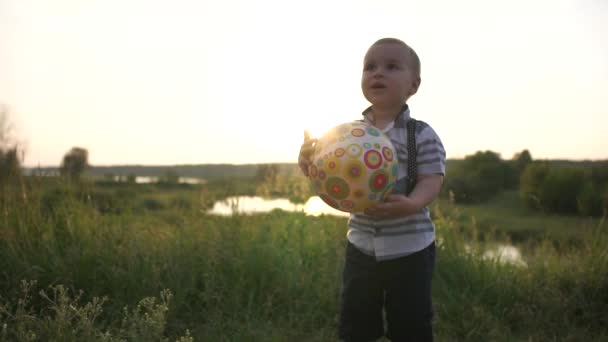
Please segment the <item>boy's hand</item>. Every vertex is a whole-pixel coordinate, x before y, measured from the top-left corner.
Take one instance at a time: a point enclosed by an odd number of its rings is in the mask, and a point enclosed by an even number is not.
[[[386,219],[407,216],[418,212],[431,203],[439,194],[443,180],[443,175],[439,174],[431,174],[427,175],[418,175],[417,183],[412,192],[408,196],[392,194],[387,197],[384,203],[380,203],[365,211],[366,214],[379,219]]]
[[[311,139],[309,132],[305,130],[304,133],[304,141],[301,147],[299,156],[298,161],[299,166],[305,176],[309,176],[309,168],[312,163],[312,156],[314,152],[315,146],[317,139]]]
[[[365,210],[365,214],[378,219],[388,219],[401,217],[410,215],[420,211],[418,204],[411,198],[401,195],[388,195],[385,201]]]

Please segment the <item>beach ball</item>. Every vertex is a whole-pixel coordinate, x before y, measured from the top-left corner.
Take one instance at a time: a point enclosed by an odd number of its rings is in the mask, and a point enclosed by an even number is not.
[[[360,212],[384,200],[391,192],[398,176],[398,164],[396,152],[389,138],[378,129],[364,122],[355,121],[336,126],[323,135],[316,143],[311,164],[309,168],[309,177],[315,192],[325,203],[338,210],[346,212]]]

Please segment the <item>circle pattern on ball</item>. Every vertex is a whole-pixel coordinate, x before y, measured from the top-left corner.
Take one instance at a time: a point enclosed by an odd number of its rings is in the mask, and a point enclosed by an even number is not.
[[[327,163],[325,169],[328,173],[333,175],[338,173],[340,169],[341,160],[339,158],[335,157],[330,157],[327,159]]]
[[[326,180],[325,184],[325,188],[327,192],[332,198],[340,200],[347,198],[350,192],[350,188],[348,184],[344,179],[337,177],[331,177]]]
[[[380,135],[380,132],[376,129],[372,127],[367,127],[366,130],[370,135],[377,137]]]
[[[351,131],[352,136],[357,137],[361,137],[365,135],[365,131],[363,129],[359,128],[356,128]]]
[[[338,148],[334,151],[334,155],[339,158],[343,156],[344,156],[345,153],[345,149],[343,148]]]
[[[392,150],[387,146],[384,146],[382,149],[382,153],[384,157],[387,161],[392,161],[394,157]]]
[[[347,180],[354,182],[360,181],[365,173],[366,175],[365,169],[365,165],[359,161],[357,160],[349,160],[345,165],[344,175]]]
[[[376,192],[379,192],[383,190],[387,186],[389,177],[388,173],[384,170],[381,169],[374,172],[370,178],[370,184],[369,182],[370,189],[371,189]]]
[[[357,144],[351,144],[347,147],[347,151],[346,152],[349,157],[354,158],[358,158],[363,152],[363,150],[361,146]]]
[[[364,154],[364,159],[365,165],[371,169],[375,169],[379,168],[382,164],[382,157],[380,153],[376,150],[369,150]]]

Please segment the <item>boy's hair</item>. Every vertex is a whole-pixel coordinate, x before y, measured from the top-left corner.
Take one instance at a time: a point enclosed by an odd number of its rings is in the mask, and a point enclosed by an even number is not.
[[[416,52],[411,47],[401,40],[396,38],[383,38],[378,40],[371,45],[374,46],[384,44],[396,44],[404,48],[408,56],[408,63],[414,73],[420,78],[421,72],[421,65],[420,60]]]

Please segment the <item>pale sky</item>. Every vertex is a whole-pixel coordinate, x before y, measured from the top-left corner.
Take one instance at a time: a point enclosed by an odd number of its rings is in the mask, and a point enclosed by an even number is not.
[[[25,147],[25,166],[55,166],[72,146],[87,148],[91,165],[134,164],[167,164],[295,162],[305,127],[317,135],[336,124],[357,119],[368,105],[360,90],[362,60],[368,46],[381,37],[397,37],[411,44],[422,60],[422,86],[409,103],[414,117],[431,124],[443,140],[449,158],[460,158],[480,150],[494,150],[507,159],[526,148],[538,159],[608,159],[608,0],[592,0],[330,1],[265,1],[13,0],[0,0],[0,103],[8,104],[16,135]]]

